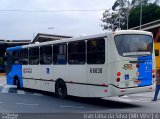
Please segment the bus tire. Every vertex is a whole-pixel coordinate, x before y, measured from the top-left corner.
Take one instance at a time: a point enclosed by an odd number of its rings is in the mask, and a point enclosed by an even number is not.
[[[14,79],[14,83],[17,87],[17,89],[21,89],[19,77],[15,76]]]
[[[67,96],[67,88],[65,82],[63,80],[59,79],[59,81],[58,79],[55,85],[55,92],[57,96],[58,97],[62,99],[66,98]]]

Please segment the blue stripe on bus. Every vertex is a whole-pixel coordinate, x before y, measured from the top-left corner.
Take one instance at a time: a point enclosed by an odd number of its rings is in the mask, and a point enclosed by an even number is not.
[[[141,82],[138,86],[145,86],[153,84],[152,83],[152,55],[148,56],[138,57],[138,61],[144,61],[144,62],[139,64],[139,68],[138,69],[139,75],[138,80],[142,81]]]
[[[7,84],[13,85],[14,83],[14,77],[17,76],[19,78],[20,84],[21,89],[23,86],[22,73],[22,65],[12,65],[12,69],[10,73],[8,73],[7,78]]]
[[[22,49],[22,46],[14,46],[16,47],[11,47],[6,49],[6,51],[12,51]]]

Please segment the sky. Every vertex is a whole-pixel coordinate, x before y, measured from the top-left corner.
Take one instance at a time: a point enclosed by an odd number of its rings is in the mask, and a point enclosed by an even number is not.
[[[103,23],[99,20],[102,18],[103,11],[104,13],[103,9],[107,9],[111,8],[115,1],[116,0],[0,0],[0,39],[13,40],[31,40],[35,37],[37,33],[44,33],[62,35],[67,35],[71,36],[76,37],[83,35],[89,35],[93,34],[102,33],[106,31],[103,31],[101,26],[99,26]],[[84,11],[82,12],[76,11],[54,12],[60,10],[103,10],[101,11],[93,11],[95,12]],[[4,11],[7,10],[24,10],[23,12],[21,11]],[[25,12],[27,11],[43,11],[41,12]],[[51,12],[44,12],[46,11],[53,11]]]

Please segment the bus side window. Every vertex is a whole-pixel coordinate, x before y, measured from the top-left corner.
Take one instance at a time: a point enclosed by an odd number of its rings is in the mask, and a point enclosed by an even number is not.
[[[29,64],[31,65],[35,65],[39,64],[39,47],[34,47],[36,48],[30,48],[29,51]]]
[[[20,60],[21,64],[26,65],[28,65],[28,49],[23,49],[21,50],[20,51]]]
[[[105,62],[105,40],[102,38],[97,38],[99,39],[88,40],[87,43],[87,64],[104,64]]]
[[[52,46],[41,46],[40,49],[40,64],[51,64],[52,62]]]
[[[155,56],[159,56],[159,50],[155,50]]]
[[[67,45],[65,44],[55,44],[57,45],[53,45],[53,64],[66,64],[67,62]]]
[[[20,57],[19,50],[15,50],[17,51],[13,51],[13,64],[17,64],[16,65],[20,64]]]
[[[6,56],[5,66],[6,74],[7,74],[12,70],[13,58],[13,52],[11,51],[7,51]]]
[[[85,41],[77,41],[75,42],[70,42],[68,45],[68,63],[71,64],[85,64],[86,60],[86,50]]]

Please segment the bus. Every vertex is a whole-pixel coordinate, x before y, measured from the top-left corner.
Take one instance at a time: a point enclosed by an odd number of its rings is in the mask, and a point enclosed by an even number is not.
[[[51,92],[55,93],[59,98],[64,98],[68,95],[82,97],[100,97],[98,98],[117,96],[135,93],[145,92],[149,91],[153,91],[155,86],[155,54],[153,48],[154,46],[152,34],[149,32],[144,31],[128,30],[120,30],[122,31],[109,32],[87,36],[81,36],[83,37],[65,39],[34,44],[20,46],[9,48],[7,48],[6,53],[7,60],[6,69],[7,84],[12,85],[16,85],[18,89],[24,88],[37,90]]]

